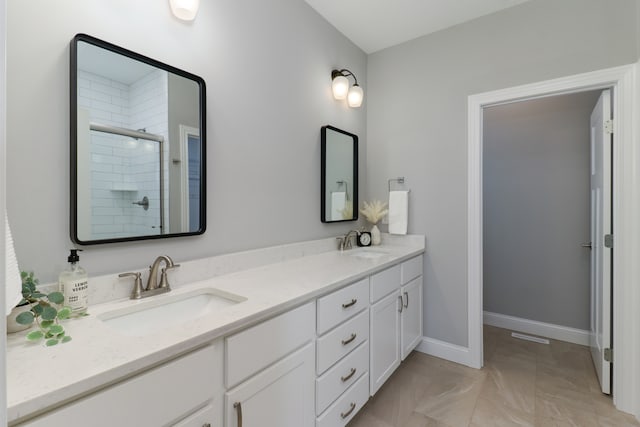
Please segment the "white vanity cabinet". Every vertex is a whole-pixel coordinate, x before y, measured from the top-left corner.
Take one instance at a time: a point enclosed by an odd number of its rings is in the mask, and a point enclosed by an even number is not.
[[[373,396],[412,350],[418,345],[422,337],[422,256],[420,255],[398,265],[389,268],[371,276],[370,281],[371,292],[370,329],[370,344],[371,348],[370,365],[370,394]]]
[[[131,426],[142,427],[174,426],[187,427],[204,427],[221,425],[223,417],[222,397],[223,393],[223,362],[222,339],[213,344],[161,365],[109,387],[78,399],[66,405],[18,425],[31,427],[68,426],[90,425],[94,427]]]
[[[368,400],[369,341],[369,278],[365,278],[317,300],[317,332],[316,389],[315,409],[317,417],[316,427],[344,427]]]
[[[225,427],[313,427],[315,423],[314,387],[315,373],[315,301],[259,324],[226,339],[226,381],[229,389],[225,396]]]
[[[128,368],[138,369],[137,373],[116,381],[119,364],[102,371],[113,382],[100,386],[98,377],[87,378],[94,391],[80,395],[77,399],[58,403],[54,409],[26,414],[15,406],[12,426],[45,427],[63,425],[166,427],[345,427],[387,380],[422,338],[423,261],[421,254],[402,262],[387,262],[383,271],[380,262],[369,265],[360,260],[354,262],[353,283],[325,295],[326,289],[343,283],[343,276],[313,290],[313,295],[300,292],[293,294],[302,305],[282,313],[282,309],[294,306],[293,296],[271,305],[255,303],[247,313],[226,324],[224,330],[208,330],[218,338],[206,346],[203,342],[205,335],[198,335],[198,340],[175,342],[199,347],[179,347],[185,352],[168,361],[160,363],[150,355],[160,354],[161,349],[141,353],[138,359],[131,358]],[[292,273],[295,280],[302,270],[297,265]],[[43,408],[48,402],[42,398],[35,407]]]

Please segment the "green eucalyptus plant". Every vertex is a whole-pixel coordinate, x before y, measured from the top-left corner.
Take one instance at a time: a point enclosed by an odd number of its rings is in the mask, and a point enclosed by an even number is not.
[[[22,287],[22,299],[18,306],[31,304],[31,309],[20,314],[16,317],[16,322],[23,325],[37,324],[37,328],[26,335],[27,340],[32,341],[39,341],[45,339],[45,346],[52,346],[61,343],[65,343],[71,340],[71,337],[65,334],[65,330],[59,321],[70,317],[72,312],[69,307],[55,308],[61,306],[64,302],[64,295],[60,292],[54,292],[47,294],[41,292],[37,290],[38,279],[34,277],[34,273],[21,271]]]

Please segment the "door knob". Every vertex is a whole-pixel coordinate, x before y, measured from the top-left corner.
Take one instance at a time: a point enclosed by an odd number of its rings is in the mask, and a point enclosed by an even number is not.
[[[586,243],[581,244],[581,247],[590,249],[591,251],[592,247],[592,243],[590,242]]]

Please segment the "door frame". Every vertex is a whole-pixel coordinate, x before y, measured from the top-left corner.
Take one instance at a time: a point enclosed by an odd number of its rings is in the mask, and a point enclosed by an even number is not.
[[[612,89],[614,118],[613,153],[613,232],[615,240],[613,263],[615,283],[612,294],[614,310],[613,320],[614,342],[613,384],[612,388],[614,403],[618,409],[639,415],[640,408],[636,406],[640,396],[640,388],[635,385],[640,376],[640,339],[639,334],[640,310],[634,310],[640,304],[640,293],[635,288],[636,268],[633,261],[640,256],[638,230],[633,220],[639,210],[640,195],[633,194],[638,189],[639,173],[636,166],[640,164],[636,158],[639,154],[634,141],[635,124],[633,119],[637,101],[635,91],[637,67],[633,64],[472,95],[468,99],[468,277],[468,338],[470,365],[480,369],[483,365],[483,259],[482,128],[484,107],[564,94],[608,88]]]
[[[189,136],[195,136],[200,138],[200,129],[198,128],[180,124],[179,128],[180,160],[181,169],[180,178],[180,190],[181,212],[180,226],[182,232],[189,232],[189,216],[190,212],[189,199],[189,166],[188,143]]]

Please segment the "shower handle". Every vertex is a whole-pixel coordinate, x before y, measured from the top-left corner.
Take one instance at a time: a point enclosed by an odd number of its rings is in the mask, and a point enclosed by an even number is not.
[[[132,204],[141,206],[143,207],[145,211],[149,209],[149,200],[147,196],[144,196],[141,201],[132,202]]]

